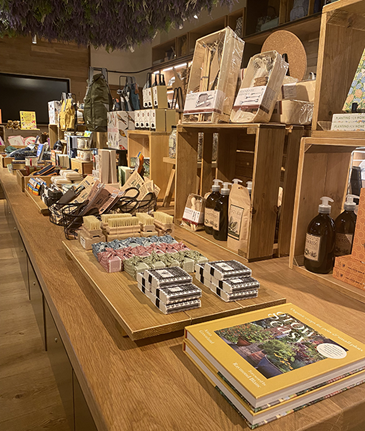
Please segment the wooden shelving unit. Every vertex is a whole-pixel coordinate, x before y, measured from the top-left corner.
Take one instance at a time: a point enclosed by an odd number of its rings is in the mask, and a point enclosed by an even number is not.
[[[294,269],[319,282],[324,283],[345,294],[360,301],[365,303],[365,292],[335,279],[331,274],[315,274],[306,270],[304,266],[304,255],[305,239],[308,225],[318,211],[321,196],[330,196],[334,201],[331,206],[331,216],[334,220],[341,212],[348,189],[349,174],[353,151],[357,148],[365,146],[365,139],[350,136],[346,139],[342,138],[325,137],[324,132],[321,137],[315,137],[303,138],[300,147],[297,182],[291,240],[289,263],[290,268]]]
[[[316,94],[313,114],[312,129],[318,131],[330,129],[333,114],[342,112],[342,108],[353,80],[364,48],[365,28],[364,24],[365,4],[364,0],[342,0],[326,5],[323,9],[320,34],[320,40],[318,56],[318,68],[316,88]],[[346,137],[353,137],[359,133],[365,138],[365,132],[331,132],[333,137],[341,133]]]
[[[179,223],[183,215],[187,198],[190,193],[197,193],[197,188],[202,196],[211,190],[213,177],[212,172],[212,149],[213,133],[219,133],[217,168],[216,178],[231,182],[233,178],[242,179],[244,186],[247,181],[252,181],[251,210],[247,251],[239,250],[239,254],[249,261],[266,259],[273,256],[275,231],[277,216],[277,205],[282,166],[284,143],[288,132],[284,124],[268,123],[266,124],[186,124],[177,126],[177,147],[175,181],[175,223]],[[288,166],[293,164],[292,160],[296,159],[296,149],[303,133],[303,127],[293,129],[288,146],[293,149],[288,157]],[[197,186],[196,177],[198,133],[204,133],[200,182],[200,187]],[[286,201],[286,207],[285,211],[289,213],[287,219],[291,218],[294,201],[294,195]],[[288,169],[286,181],[295,183],[295,174]],[[288,251],[288,241],[283,236],[282,241]],[[220,244],[225,248],[224,242]]]
[[[168,156],[169,150],[169,132],[158,132],[143,130],[135,130],[131,131],[128,131],[128,162],[130,167],[131,157],[136,157],[139,152],[141,151],[144,157],[150,157],[150,174],[149,178],[154,181],[156,185],[160,188],[159,200],[162,200],[165,194],[170,174],[170,166],[162,161],[164,157]]]
[[[235,31],[238,19],[242,17],[242,26],[239,36],[246,42],[244,52],[242,66],[246,67],[250,57],[260,52],[263,44],[266,39],[273,31],[279,30],[286,30],[294,33],[301,39],[306,49],[308,60],[308,72],[316,72],[317,59],[318,55],[318,46],[321,17],[321,12],[313,13],[314,7],[314,0],[309,1],[308,15],[290,22],[290,12],[293,6],[293,2],[286,0],[277,0],[258,2],[255,0],[248,0],[246,7],[217,19],[194,30],[156,46],[152,48],[152,71],[161,71],[192,60],[196,40],[204,36],[229,26]],[[277,15],[277,24],[270,29],[257,31],[257,24],[259,17],[267,15],[268,8],[273,13]],[[176,55],[170,59],[165,59],[165,52],[172,47]],[[169,80],[173,74],[168,77]]]

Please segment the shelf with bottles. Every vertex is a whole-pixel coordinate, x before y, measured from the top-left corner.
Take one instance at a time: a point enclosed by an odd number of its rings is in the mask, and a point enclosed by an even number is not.
[[[273,257],[275,231],[277,220],[277,206],[286,129],[285,125],[277,124],[250,124],[183,124],[177,126],[177,145],[175,183],[175,223],[179,223],[183,216],[186,202],[189,194],[198,192],[196,180],[196,166],[198,155],[198,133],[204,133],[202,152],[202,163],[199,188],[201,197],[210,191],[213,179],[212,170],[212,154],[213,134],[218,132],[218,149],[216,178],[230,182],[234,178],[240,179],[245,186],[247,181],[252,181],[251,210],[249,222],[247,250],[239,250],[238,254],[250,261],[266,259]],[[220,241],[222,247],[225,247],[225,241]]]
[[[365,145],[365,139],[322,137],[308,137],[302,139],[300,147],[297,181],[289,260],[289,267],[313,279],[330,286],[346,295],[359,300],[365,303],[365,292],[335,279],[331,274],[318,274],[308,271],[304,266],[304,251],[308,226],[312,219],[317,215],[321,197],[328,196],[334,201],[331,205],[331,216],[334,220],[342,212],[345,198],[349,191],[349,173],[352,161],[352,154],[356,149]]]

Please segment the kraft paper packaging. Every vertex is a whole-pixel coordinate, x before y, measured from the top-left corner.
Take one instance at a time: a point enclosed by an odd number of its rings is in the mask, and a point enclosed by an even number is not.
[[[231,190],[229,198],[228,228],[227,248],[236,252],[240,250],[247,252],[248,233],[250,224],[251,201],[248,189],[238,184],[233,184]]]

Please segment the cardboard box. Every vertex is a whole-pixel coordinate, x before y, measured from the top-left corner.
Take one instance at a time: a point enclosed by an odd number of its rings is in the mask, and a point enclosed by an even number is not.
[[[141,110],[137,110],[133,112],[135,112],[135,129],[140,129],[141,112]]]
[[[87,175],[92,174],[93,166],[93,162],[91,161],[85,161],[74,158],[72,158],[71,161],[71,169],[73,170],[77,169],[79,173],[81,173],[83,175]]]
[[[365,262],[365,189],[361,189],[357,218],[355,231],[352,251],[351,256],[356,259],[362,262]]]
[[[155,131],[161,132],[165,132],[166,124],[165,110],[163,109],[152,109],[150,113],[150,130]]]
[[[152,109],[148,109],[144,111],[144,128],[146,129],[150,129],[150,117],[152,117]]]
[[[277,122],[286,124],[290,124],[307,125],[311,124],[313,114],[313,110],[314,104],[310,102],[305,101],[293,100],[281,100],[276,103],[271,120],[271,122]]]
[[[113,111],[108,113],[108,147],[110,148],[126,150],[128,149],[128,143],[127,134],[128,130],[135,130],[135,112],[139,111]]]
[[[362,290],[365,290],[365,275],[358,275],[352,271],[348,271],[340,269],[335,267],[333,270],[333,277],[337,279],[338,280],[342,281]]]
[[[297,100],[303,101],[307,101],[313,103],[314,103],[315,97],[316,84],[316,80],[308,80],[306,81],[302,81],[297,83],[296,88],[296,96]]]
[[[1,165],[3,168],[7,168],[7,165],[11,163],[14,158],[6,156],[7,155],[2,155],[1,157],[2,161],[1,159]]]
[[[167,91],[167,87],[165,86],[155,86],[152,88],[153,96],[153,104],[154,108],[166,109],[168,108]]]
[[[173,124],[175,126],[176,126],[178,122],[179,115],[177,111],[172,109],[166,109],[165,112],[166,120],[165,131],[167,132],[171,132]]]
[[[31,177],[32,178],[38,178],[44,180],[48,187],[51,183],[51,178],[57,174],[55,174],[47,176],[33,176],[32,173],[27,175],[25,169],[21,169],[23,170],[18,170],[14,171],[17,177],[17,182],[20,187],[22,192],[24,192]]]
[[[365,113],[349,113],[345,114],[334,114],[332,120],[331,126],[331,130],[340,131],[365,131]]]

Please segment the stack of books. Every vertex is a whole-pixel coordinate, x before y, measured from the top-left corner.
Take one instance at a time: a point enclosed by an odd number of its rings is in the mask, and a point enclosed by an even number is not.
[[[365,345],[323,322],[292,304],[285,304],[273,307],[186,327],[183,345],[183,350],[193,362],[219,392],[244,418],[252,429],[361,384],[365,381]]]
[[[192,283],[192,277],[186,271],[179,267],[172,267],[162,269],[148,269],[143,272],[137,274],[138,287],[151,301],[158,308],[165,314],[168,314],[180,311],[184,311],[195,308],[199,308],[201,305],[202,290]]]
[[[195,265],[196,278],[224,301],[226,302],[257,297],[260,285],[258,281],[251,277],[252,273],[251,269],[239,262],[234,260],[228,261],[217,261],[199,264]]]

